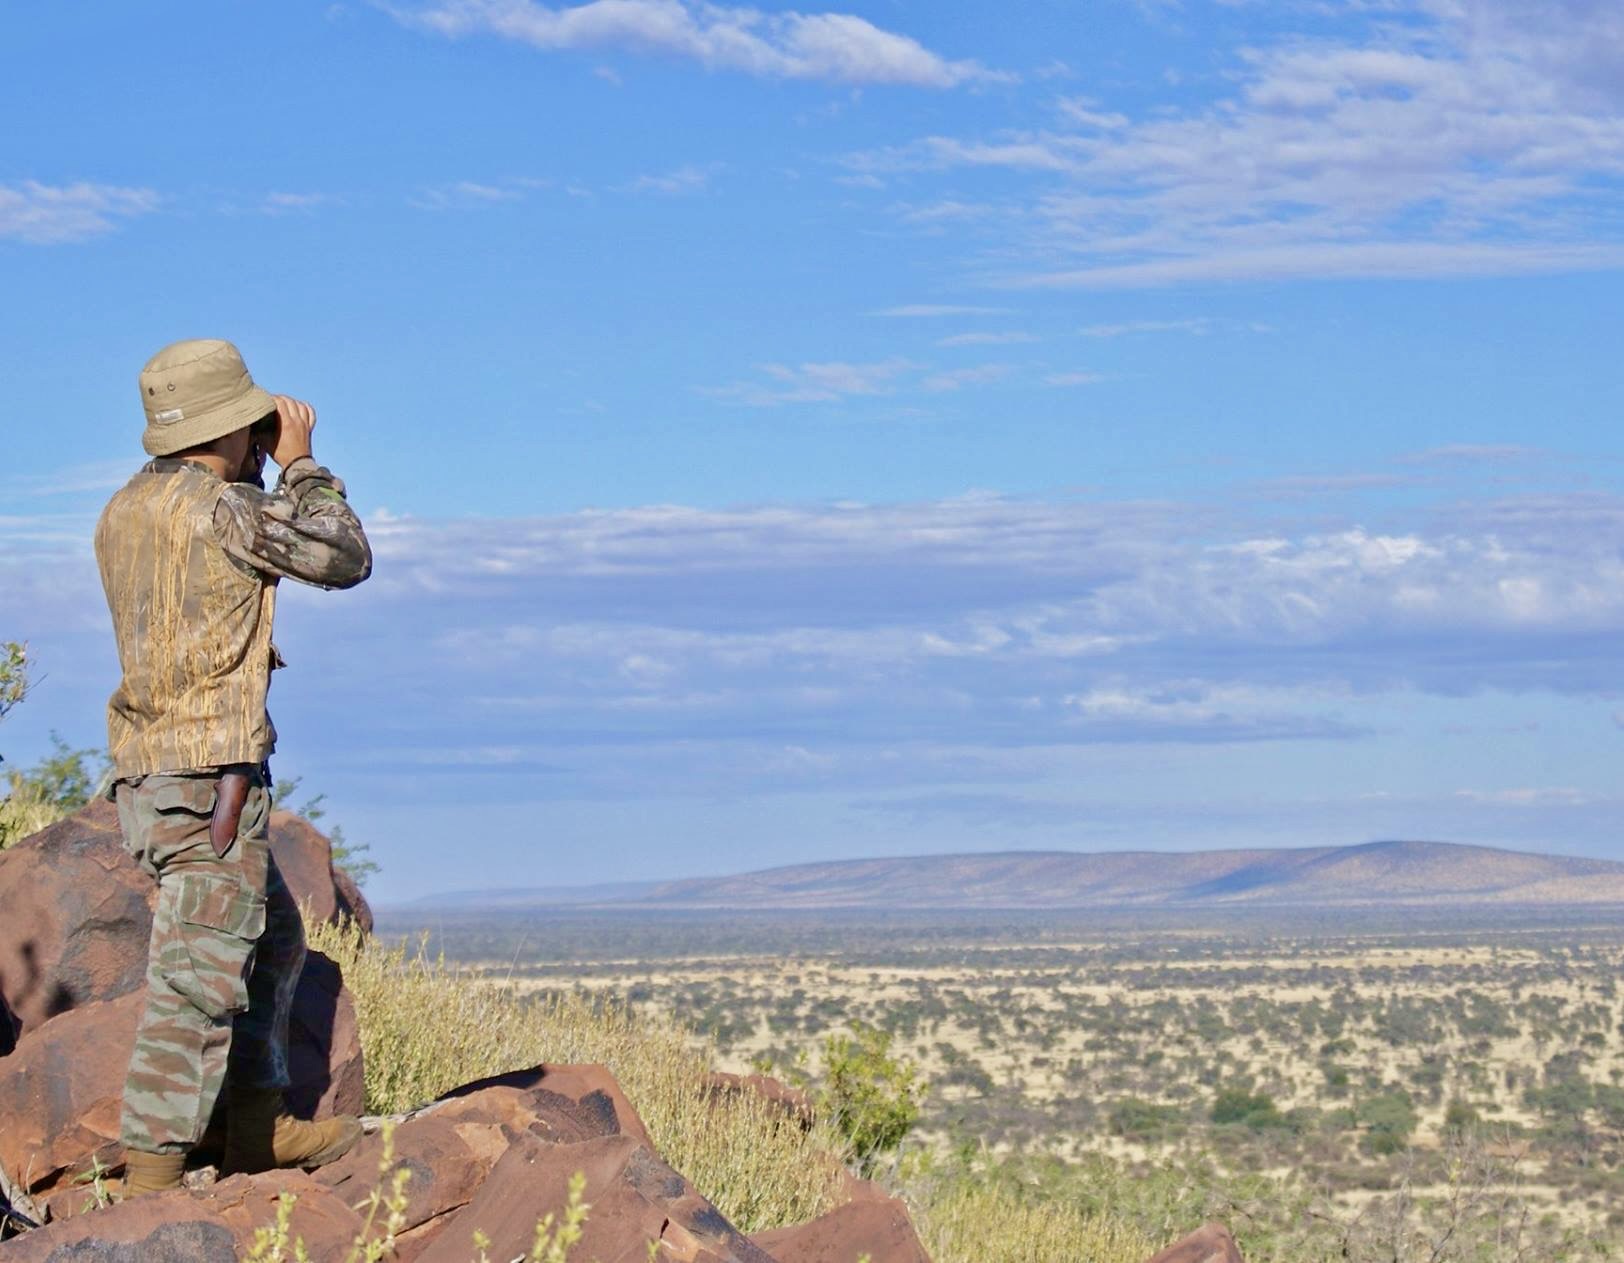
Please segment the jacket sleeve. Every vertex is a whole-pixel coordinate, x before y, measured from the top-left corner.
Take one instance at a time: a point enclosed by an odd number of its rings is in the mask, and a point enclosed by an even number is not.
[[[328,589],[350,588],[363,581],[371,573],[372,553],[361,523],[347,502],[342,482],[325,468],[306,458],[294,461],[284,472],[275,490],[268,492],[247,483],[231,483],[221,495],[215,510],[214,525],[224,550],[240,563],[268,576],[289,578]]]

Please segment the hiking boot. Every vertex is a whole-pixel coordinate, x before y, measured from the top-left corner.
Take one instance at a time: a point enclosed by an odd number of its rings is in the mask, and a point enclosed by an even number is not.
[[[184,1153],[166,1154],[150,1153],[127,1149],[125,1156],[125,1174],[122,1183],[122,1192],[125,1199],[144,1193],[164,1191],[181,1187],[187,1157]]]
[[[222,1175],[259,1172],[277,1168],[298,1167],[311,1171],[345,1154],[361,1136],[360,1120],[348,1115],[317,1122],[296,1119],[286,1112],[280,1089],[232,1088],[228,1099],[226,1148],[221,1168]]]

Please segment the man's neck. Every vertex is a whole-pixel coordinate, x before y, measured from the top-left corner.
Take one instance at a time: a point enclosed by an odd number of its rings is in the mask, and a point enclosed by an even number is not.
[[[223,481],[230,481],[231,477],[228,473],[226,458],[213,453],[188,453],[178,458],[207,469]]]

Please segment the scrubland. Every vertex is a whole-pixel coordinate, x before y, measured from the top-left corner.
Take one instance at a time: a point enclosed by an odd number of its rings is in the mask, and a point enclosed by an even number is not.
[[[886,1176],[913,1198],[941,1259],[1143,1258],[1144,1249],[1217,1214],[1234,1226],[1251,1260],[1531,1260],[1624,1258],[1624,929],[1604,924],[1556,929],[1536,917],[1493,927],[1355,927],[1121,928],[1087,934],[1081,921],[914,920],[880,926],[801,920],[675,917],[660,921],[554,914],[442,922],[433,941],[460,961],[464,979],[540,1005],[603,1004],[669,1031],[675,1022],[698,1057],[729,1070],[763,1068],[816,1089],[825,1039],[869,1024],[891,1034],[893,1052],[917,1061],[928,1083],[921,1121]],[[949,1238],[994,1213],[1033,1245],[1032,1253],[961,1253]],[[1100,1240],[1117,1230],[1133,1242],[1118,1254],[1043,1247],[1042,1227],[1057,1230],[1073,1214]]]

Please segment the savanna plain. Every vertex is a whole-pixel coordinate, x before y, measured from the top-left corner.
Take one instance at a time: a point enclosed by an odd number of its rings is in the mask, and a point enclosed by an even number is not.
[[[1436,911],[1236,914],[1183,921],[1176,913],[733,913],[560,909],[387,911],[379,930],[433,957],[469,988],[497,989],[530,1003],[586,1000],[682,1028],[691,1047],[720,1070],[765,1071],[820,1096],[834,1062],[859,1045],[918,1106],[905,1138],[875,1155],[875,1174],[907,1196],[931,1231],[962,1238],[951,1220],[987,1215],[985,1259],[1074,1259],[1057,1247],[1067,1216],[1159,1241],[1212,1216],[1231,1224],[1249,1260],[1517,1261],[1624,1258],[1624,918],[1607,910],[1501,909],[1477,921]]]

